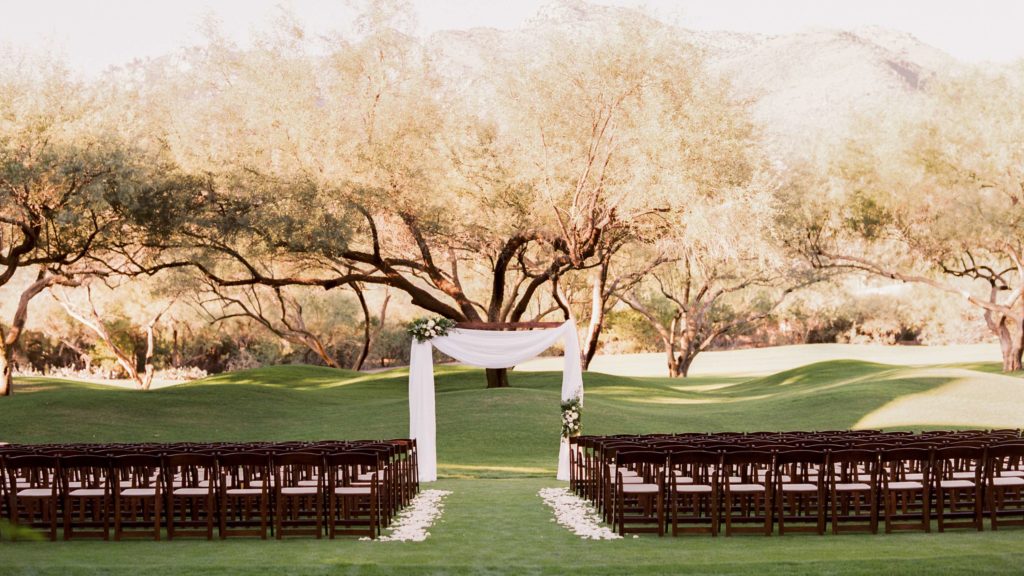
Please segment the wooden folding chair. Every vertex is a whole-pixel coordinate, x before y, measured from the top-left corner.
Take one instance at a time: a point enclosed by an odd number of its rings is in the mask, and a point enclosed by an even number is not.
[[[664,504],[666,453],[658,451],[629,451],[616,453],[614,463],[616,472],[612,495],[615,524],[620,535],[630,532],[656,532],[660,537],[664,535],[665,527],[665,508]]]
[[[983,468],[985,448],[960,445],[937,448],[933,454],[933,483],[936,502],[936,514],[938,531],[942,532],[949,528],[971,528],[979,531],[983,530],[983,501],[982,496],[984,484]]]
[[[987,508],[992,530],[998,530],[999,526],[1024,525],[1024,443],[1008,443],[991,446],[988,451],[986,473],[986,492]]]
[[[49,540],[56,540],[57,529],[58,503],[60,499],[60,482],[59,459],[53,455],[34,455],[5,456],[5,467],[7,474],[10,519],[13,527],[12,538],[17,536],[17,526],[46,529]]]
[[[111,484],[112,478],[109,458],[102,456],[61,456],[60,464],[63,501],[63,538],[70,541],[75,535],[98,537],[108,541],[110,534],[110,525],[112,494]]]
[[[780,535],[784,535],[786,531],[801,532],[814,532],[820,535],[824,534],[828,492],[826,478],[827,452],[801,449],[780,451],[775,455],[774,473],[775,485],[773,493],[777,508],[776,517]]]
[[[292,535],[313,535],[318,539],[322,537],[324,516],[325,482],[323,470],[323,455],[309,452],[295,452],[274,455],[271,459],[274,471],[275,533],[277,539]]]
[[[721,455],[715,452],[691,449],[669,451],[668,462],[669,502],[673,537],[683,533],[709,533],[716,538],[719,531],[719,470]]]
[[[166,514],[167,522],[167,536],[169,540],[182,536],[205,536],[208,540],[212,539],[217,512],[216,504],[217,465],[216,456],[209,454],[168,454],[164,459],[165,494],[167,498]]]
[[[325,469],[328,480],[329,507],[328,512],[328,528],[329,538],[333,539],[337,534],[367,536],[374,539],[379,535],[382,523],[381,516],[382,502],[381,493],[383,474],[376,474],[383,466],[380,453],[370,452],[343,452],[325,456]]]
[[[219,486],[219,532],[221,540],[231,536],[258,536],[262,539],[267,539],[268,529],[271,521],[270,514],[270,480],[271,476],[270,455],[262,452],[240,452],[218,455]]]
[[[875,534],[878,528],[878,452],[870,449],[848,449],[830,452],[828,469],[831,510],[831,532],[838,535],[841,531],[865,531]]]
[[[740,450],[732,452],[724,452],[722,459],[722,469],[720,480],[724,494],[724,502],[721,513],[724,517],[726,537],[736,533],[759,533],[769,537],[773,530],[773,484],[772,480],[774,456],[771,452],[747,450]],[[733,526],[737,523],[756,525],[754,526]]]
[[[163,509],[163,494],[162,457],[156,454],[132,454],[111,457],[114,478],[112,482],[114,509],[114,539],[118,541],[131,537],[152,537],[154,541],[160,541]]]
[[[881,480],[880,493],[884,508],[885,532],[890,533],[895,530],[921,530],[925,532],[931,532],[931,449],[922,447],[886,449],[880,452],[880,476]]]

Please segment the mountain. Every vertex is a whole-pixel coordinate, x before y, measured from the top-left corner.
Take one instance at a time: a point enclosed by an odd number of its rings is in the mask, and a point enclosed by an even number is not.
[[[753,117],[761,124],[769,146],[777,156],[785,158],[808,153],[808,143],[827,143],[841,137],[856,118],[874,108],[912,100],[938,72],[958,67],[958,60],[904,32],[876,27],[847,30],[818,29],[780,36],[719,31],[695,31],[654,19],[638,10],[590,4],[581,0],[558,0],[542,7],[523,27],[514,30],[478,29],[436,32],[429,41],[442,61],[446,74],[471,89],[474,77],[479,78],[488,60],[504,54],[529,50],[550,34],[599,34],[623,18],[642,19],[645,27],[673,32],[701,49],[709,72],[727,77],[732,82],[735,97],[751,102]]]

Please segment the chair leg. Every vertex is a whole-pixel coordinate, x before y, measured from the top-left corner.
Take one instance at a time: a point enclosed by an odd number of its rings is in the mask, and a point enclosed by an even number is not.
[[[161,537],[160,530],[160,526],[162,510],[162,497],[158,494],[154,500],[153,523],[154,521],[154,541],[160,541]]]

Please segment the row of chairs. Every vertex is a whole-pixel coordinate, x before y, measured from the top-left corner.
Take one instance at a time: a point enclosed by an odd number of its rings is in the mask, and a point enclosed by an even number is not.
[[[570,440],[571,487],[577,494],[590,500],[619,532],[696,533],[725,534],[752,532],[765,534],[807,531],[824,534],[829,523],[834,534],[846,531],[878,532],[880,522],[884,520],[885,532],[913,529],[929,532],[935,519],[939,531],[965,527],[982,531],[986,515],[993,530],[1005,525],[1024,525],[1024,443],[1018,430],[930,432],[921,434],[868,431],[786,432],[625,436],[581,436]]]
[[[15,538],[21,528],[43,529],[51,540],[56,540],[59,524],[65,540],[81,537],[115,538],[143,537],[157,540],[188,536],[215,537],[253,536],[262,538],[301,535],[323,536],[350,535],[376,537],[419,490],[417,451],[413,438],[376,441],[337,441],[276,443],[7,445],[0,448],[0,501]]]

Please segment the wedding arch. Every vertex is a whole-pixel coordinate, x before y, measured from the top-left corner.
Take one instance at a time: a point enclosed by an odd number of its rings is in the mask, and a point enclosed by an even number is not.
[[[537,356],[561,339],[564,344],[564,362],[561,395],[562,402],[583,397],[582,373],[576,323],[570,320],[563,323],[515,323],[497,324],[479,323],[461,324],[444,335],[421,341],[413,338],[410,357],[409,395],[410,437],[417,440],[420,481],[434,481],[437,477],[435,397],[432,348],[436,348],[445,354],[463,363],[484,368],[508,368]],[[569,480],[568,439],[563,436],[560,444],[557,479]],[[516,328],[546,328],[517,332]]]

